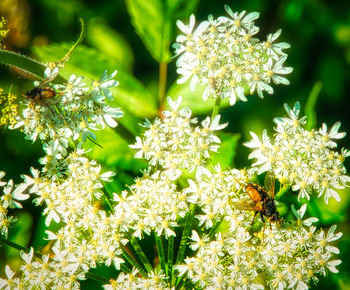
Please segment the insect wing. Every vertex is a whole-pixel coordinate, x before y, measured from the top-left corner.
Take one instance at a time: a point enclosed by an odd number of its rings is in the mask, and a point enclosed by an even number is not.
[[[237,209],[238,210],[255,210],[255,203],[250,200],[240,200],[242,201],[238,201],[233,203],[233,207]]]
[[[275,193],[275,177],[271,171],[268,171],[265,177],[264,184],[267,191],[269,197],[272,198],[274,197]]]
[[[52,81],[56,78],[59,72],[58,68],[56,71],[55,68],[49,76],[48,76],[37,85],[37,87],[41,87],[46,85]]]

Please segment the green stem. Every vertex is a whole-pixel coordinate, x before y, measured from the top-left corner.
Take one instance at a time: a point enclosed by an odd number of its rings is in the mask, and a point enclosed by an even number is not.
[[[81,18],[79,18],[80,24],[81,24],[81,28],[80,33],[77,40],[66,54],[62,59],[57,62],[57,64],[59,64],[63,66],[77,46],[81,43],[84,37],[85,28],[83,19]]]
[[[213,237],[215,234],[217,230],[221,224],[221,220],[220,222],[217,222],[211,229],[209,233],[209,237],[212,238],[213,238]]]
[[[100,282],[104,284],[109,284],[109,280],[105,278],[90,272],[86,272],[88,273],[85,273],[85,277],[89,279],[90,279]]]
[[[147,277],[148,276],[146,272],[145,271],[135,259],[130,256],[128,252],[127,252],[125,248],[122,248],[123,252],[123,258],[129,262],[132,266],[138,269],[140,273],[143,277]]]
[[[159,87],[158,98],[159,106],[158,104],[159,112],[160,113],[163,111],[164,107],[164,102],[166,90],[167,74],[167,63],[163,62],[160,62],[159,67]]]
[[[211,119],[212,119],[219,113],[221,101],[221,97],[219,96],[217,96],[215,102],[212,113]]]
[[[169,275],[169,280],[172,281],[173,272],[173,268],[174,252],[174,236],[170,236],[168,240],[168,255],[167,266],[166,271],[167,269],[166,275]]]
[[[17,244],[11,241],[7,240],[7,239],[0,236],[0,243],[11,247],[21,251],[21,250],[27,253],[31,250],[27,248]],[[40,258],[43,256],[38,253],[34,253],[34,254],[36,257]]]
[[[161,237],[156,234],[155,233],[155,238],[157,247],[158,255],[161,267],[165,274],[166,272],[167,274],[167,269],[165,261],[165,257],[164,252],[163,245]]]
[[[194,204],[192,204],[188,213],[187,216],[185,225],[178,252],[175,265],[176,264],[180,264],[183,260],[185,253],[187,242],[188,236],[189,238],[190,231],[192,228],[193,220],[196,207],[196,205]]]
[[[148,259],[144,253],[142,249],[137,240],[137,238],[132,236],[130,239],[130,241],[135,251],[139,257],[141,261],[146,269],[147,273],[149,273],[151,272],[153,268],[151,264],[149,263]]]
[[[124,264],[120,264],[122,265],[120,266],[122,271],[126,273],[131,273],[131,269],[125,265]]]
[[[290,189],[291,185],[287,185],[283,186],[283,187],[279,189],[278,193],[275,195],[274,199],[276,200],[280,200],[289,189]]]

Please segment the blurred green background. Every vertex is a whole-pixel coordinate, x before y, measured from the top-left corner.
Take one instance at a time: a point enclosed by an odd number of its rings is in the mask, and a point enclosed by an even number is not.
[[[166,19],[168,44],[174,42],[177,32],[175,21],[180,19],[187,23],[190,14],[195,13],[197,21],[206,20],[209,14],[216,16],[226,15],[223,5],[227,4],[235,11],[259,11],[261,16],[255,23],[260,27],[259,38],[263,41],[267,34],[282,28],[282,34],[278,40],[291,43],[286,64],[295,69],[288,77],[290,86],[274,86],[275,95],[266,95],[263,100],[251,95],[248,103],[239,102],[235,106],[222,108],[223,121],[230,123],[225,132],[238,133],[240,137],[233,165],[241,168],[251,163],[247,158],[249,152],[241,143],[249,139],[249,130],[260,134],[265,127],[271,135],[273,131],[273,118],[284,114],[283,104],[288,103],[291,107],[298,99],[303,109],[314,86],[321,88],[315,108],[317,128],[324,122],[330,126],[337,121],[342,121],[342,131],[350,132],[350,102],[349,98],[350,80],[350,6],[348,1],[319,1],[315,0],[271,1],[252,0],[248,1],[208,1],[203,0],[185,1],[176,0],[180,5],[174,13],[161,15]],[[9,49],[46,61],[60,59],[76,39],[80,29],[78,18],[83,18],[86,24],[86,35],[84,41],[73,54],[64,71],[66,76],[72,73],[81,74],[89,78],[97,78],[106,69],[119,71],[117,76],[120,86],[115,92],[116,102],[125,112],[121,127],[116,128],[134,136],[142,131],[136,124],[146,118],[153,118],[157,112],[158,78],[159,63],[155,59],[161,59],[152,51],[152,44],[139,37],[141,27],[149,24],[149,33],[158,28],[159,20],[152,10],[145,9],[143,21],[136,23],[130,15],[133,6],[122,0],[85,1],[81,0],[0,0],[0,16],[6,17],[9,23],[10,34],[6,42]],[[317,200],[311,207],[311,212],[320,216],[319,226],[328,227],[335,222],[344,235],[338,244],[343,262],[339,268],[340,273],[321,280],[314,288],[350,289],[350,262],[347,258],[350,254],[349,191],[345,190],[341,192],[342,199],[340,203],[331,201],[327,206]],[[19,182],[21,173],[29,174],[30,166],[41,168],[37,160],[43,155],[40,142],[34,144],[25,140],[19,131],[11,131],[0,128],[0,169],[7,172],[6,178]],[[95,148],[91,156],[98,159],[107,168],[116,170],[118,179],[109,190],[117,191],[132,182],[133,178],[145,164],[141,161],[133,161],[133,153],[117,133],[110,131],[108,137],[102,133],[99,137],[105,149]],[[39,208],[34,208],[28,200],[24,210],[12,212],[20,218],[9,238],[24,246],[33,245],[39,248],[45,245],[43,239],[45,227]],[[20,95],[32,87],[32,82],[14,70],[0,66],[0,86],[7,90],[12,86],[12,91]],[[176,84],[176,64],[172,60],[168,66],[167,90],[174,98],[178,92],[185,97],[188,91]],[[4,263],[17,264],[18,251],[0,247],[0,275],[3,274]],[[208,107],[195,100],[188,99],[187,104],[193,107],[195,113],[201,117],[208,114]],[[349,135],[339,142],[339,147],[350,148],[350,139]],[[344,164],[349,168],[350,163],[347,159]],[[133,24],[138,28],[138,34]]]

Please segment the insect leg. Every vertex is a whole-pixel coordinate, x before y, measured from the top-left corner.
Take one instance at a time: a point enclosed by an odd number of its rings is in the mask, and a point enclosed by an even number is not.
[[[258,211],[255,211],[255,213],[253,219],[251,223],[252,226],[254,221],[256,217],[256,216],[258,213]]]
[[[265,223],[264,217],[263,216],[263,212],[260,212],[260,216],[262,220],[263,223]],[[257,212],[256,211],[256,213],[257,213]]]

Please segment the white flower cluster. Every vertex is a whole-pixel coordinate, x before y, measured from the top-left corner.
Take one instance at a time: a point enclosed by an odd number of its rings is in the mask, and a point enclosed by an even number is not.
[[[117,269],[123,261],[119,256],[121,254],[120,243],[126,243],[125,239],[119,235],[119,226],[118,217],[112,216],[107,216],[106,212],[98,207],[99,200],[103,194],[102,189],[102,182],[108,182],[114,173],[110,172],[100,173],[101,167],[95,161],[91,161],[80,155],[84,152],[73,152],[66,157],[66,159],[61,160],[62,166],[66,170],[55,176],[40,176],[37,170],[32,169],[33,177],[24,176],[25,181],[29,188],[29,192],[37,197],[32,201],[39,205],[45,202],[46,206],[42,213],[46,216],[46,225],[48,226],[53,219],[56,223],[63,222],[64,226],[56,232],[47,231],[48,239],[56,241],[52,248],[58,253],[64,252],[69,248],[70,260],[73,261],[78,269],[88,270],[91,267],[96,267],[96,263],[104,263],[109,266],[112,262]],[[58,178],[59,174],[65,177]]]
[[[77,272],[77,269],[74,264],[70,263],[68,252],[60,253],[49,259],[49,255],[45,255],[40,258],[34,258],[34,249],[31,248],[28,254],[21,250],[21,257],[24,262],[20,267],[21,272],[20,276],[13,271],[11,269],[8,265],[5,268],[5,272],[6,278],[0,278],[0,289],[76,289],[80,289],[79,284],[77,280],[81,280],[85,279],[84,272]]]
[[[186,201],[186,197],[183,192],[177,191],[176,185],[167,174],[168,172],[163,172],[157,171],[149,175],[146,173],[141,179],[137,179],[135,183],[130,186],[130,196],[126,190],[120,195],[115,194],[113,200],[115,203],[113,216],[119,217],[121,223],[121,227],[130,232],[134,236],[141,239],[144,234],[150,235],[151,231],[155,231],[158,236],[164,235],[167,239],[170,236],[175,236],[174,227],[178,226],[177,222],[179,218],[184,217],[188,210],[188,205]]]
[[[329,198],[332,197],[339,201],[340,199],[336,189],[341,189],[348,185],[350,181],[350,177],[346,175],[346,169],[343,164],[344,159],[350,155],[349,151],[343,148],[340,153],[334,150],[337,146],[335,141],[344,137],[346,133],[338,132],[341,123],[337,122],[328,132],[326,124],[323,124],[319,130],[313,130],[309,131],[303,128],[306,122],[306,117],[299,118],[300,108],[300,104],[297,102],[292,110],[287,104],[285,107],[289,117],[275,118],[274,121],[277,125],[275,129],[276,133],[272,141],[268,136],[266,130],[263,131],[262,142],[255,133],[251,132],[252,140],[244,144],[254,150],[249,156],[249,158],[255,158],[256,162],[252,166],[258,169],[259,174],[270,169],[282,184],[292,184],[292,189],[299,192],[298,198],[305,198],[310,199],[309,195],[314,192],[318,193],[318,197],[324,195],[325,202],[328,203]]]
[[[0,196],[0,235],[7,237],[8,233],[8,229],[17,219],[12,216],[8,216],[8,210],[15,208],[22,208],[20,201],[28,199],[29,195],[22,192],[26,189],[26,185],[22,183],[16,186],[15,187],[12,179],[7,182],[1,180],[5,176],[5,172],[1,171],[0,172],[0,188],[3,188],[2,193]]]
[[[251,223],[251,212],[246,210],[240,210],[240,209],[245,201],[249,200],[249,196],[243,191],[241,191],[243,184],[247,184],[247,182],[250,178],[245,171],[240,171],[236,169],[222,171],[219,165],[214,168],[215,172],[207,172],[201,176],[197,176],[196,180],[188,180],[190,186],[183,190],[189,203],[195,203],[200,209],[200,213],[196,215],[200,226],[204,226],[206,229],[210,229],[217,223],[224,219],[229,222],[230,226],[234,228],[237,226],[244,226],[249,227]],[[253,206],[251,206],[251,210],[253,210]]]
[[[164,274],[160,271],[159,273],[150,273],[148,278],[144,278],[140,276],[137,269],[133,269],[131,273],[126,274],[122,272],[119,274],[116,280],[112,279],[110,284],[103,285],[105,290],[109,290],[140,289],[167,289],[165,290],[171,289],[175,289],[167,287],[166,278]]]
[[[195,30],[195,16],[191,14],[189,26],[178,20],[177,25],[184,34],[178,36],[174,45],[175,53],[179,58],[177,62],[177,72],[182,76],[177,83],[182,83],[191,78],[190,87],[193,91],[199,83],[207,86],[202,98],[206,100],[210,95],[223,98],[228,98],[231,105],[235,103],[237,99],[245,101],[248,93],[253,94],[256,90],[258,94],[263,99],[263,90],[272,95],[271,81],[276,84],[289,84],[289,82],[283,75],[290,73],[292,68],[282,66],[288,57],[283,51],[291,46],[285,42],[275,43],[282,30],[268,35],[266,41],[262,42],[252,36],[258,33],[259,29],[253,22],[259,17],[259,12],[253,12],[248,14],[244,11],[240,13],[234,13],[229,7],[224,6],[230,17],[220,17],[216,19],[209,15],[208,21],[202,21]]]
[[[106,104],[105,98],[114,99],[109,89],[118,85],[118,82],[113,79],[117,72],[116,71],[109,75],[105,71],[99,81],[94,81],[90,84],[84,83],[82,77],[71,75],[67,84],[53,86],[56,95],[51,97],[43,97],[36,100],[24,99],[26,107],[22,112],[23,117],[18,116],[16,125],[9,127],[13,129],[21,127],[26,135],[26,137],[34,142],[38,138],[45,142],[50,141],[43,150],[48,151],[59,150],[60,154],[65,155],[69,140],[78,140],[80,137],[84,143],[87,138],[97,139],[92,130],[98,130],[106,126],[113,127],[117,126],[115,119],[123,116],[123,112],[118,108],[112,108]],[[47,78],[52,78],[59,72],[55,69],[51,71],[49,68],[45,71]],[[39,85],[38,90],[43,88]]]
[[[299,211],[293,210],[299,221],[281,226],[274,224],[264,230],[260,236],[254,236],[243,227],[239,226],[229,230],[224,236],[217,234],[216,239],[211,241],[208,237],[201,237],[193,230],[191,247],[192,251],[197,251],[194,257],[187,257],[184,264],[175,266],[180,275],[185,275],[197,286],[208,289],[214,288],[219,289],[263,289],[267,287],[274,289],[307,289],[310,281],[317,282],[317,274],[326,275],[326,271],[337,273],[336,266],[340,264],[341,260],[333,260],[335,254],[339,254],[339,250],[330,243],[342,237],[341,233],[334,233],[336,226],[331,227],[326,236],[323,230],[316,231],[316,228],[311,224],[318,219],[312,218],[301,220],[306,208],[306,204]]]
[[[225,128],[227,124],[219,124],[220,116],[218,115],[212,120],[208,117],[201,123],[202,127],[192,126],[198,122],[196,118],[191,118],[192,111],[187,108],[179,110],[179,108],[182,98],[180,96],[177,101],[173,101],[168,97],[168,102],[171,110],[162,112],[164,119],[155,118],[153,125],[149,122],[143,125],[149,129],[144,134],[143,138],[136,137],[137,143],[129,146],[138,150],[134,158],[144,158],[149,161],[149,164],[154,167],[158,165],[173,172],[175,180],[181,174],[183,169],[188,169],[190,172],[196,169],[200,171],[205,170],[205,162],[209,157],[209,152],[216,152],[219,146],[220,140],[213,132]]]

